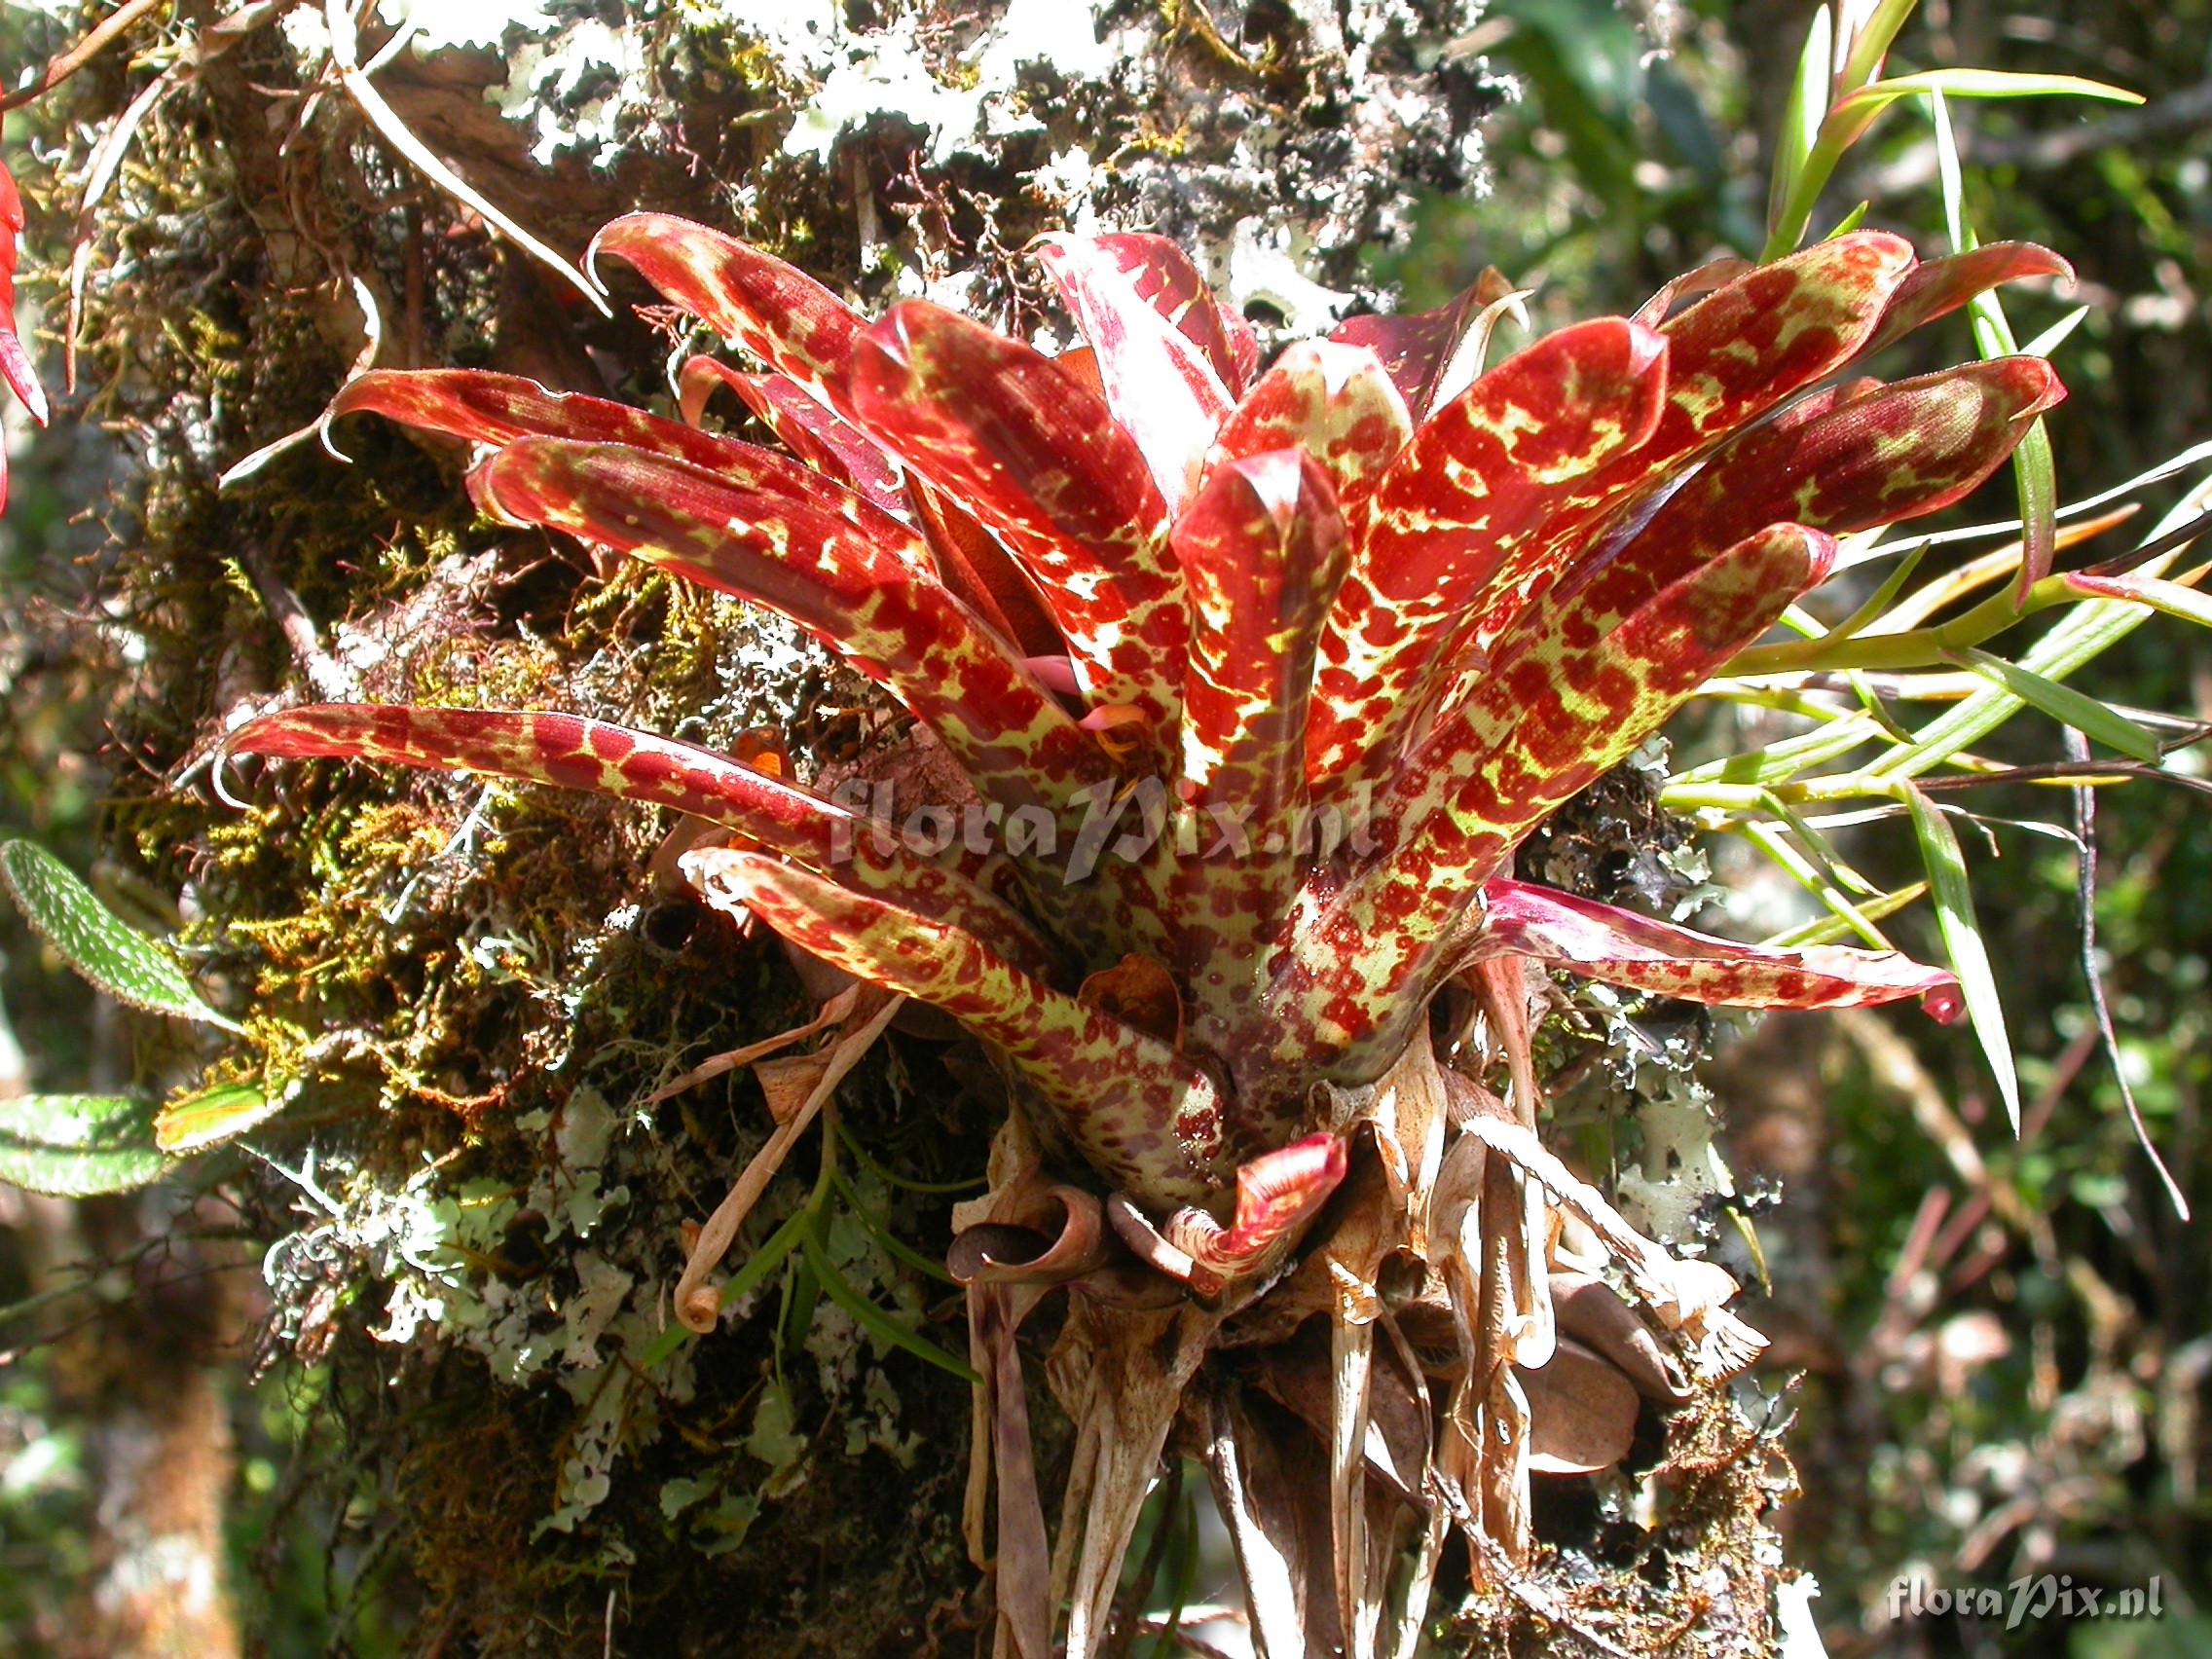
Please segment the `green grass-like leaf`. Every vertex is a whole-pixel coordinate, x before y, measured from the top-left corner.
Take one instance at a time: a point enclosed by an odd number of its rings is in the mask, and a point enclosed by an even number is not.
[[[2023,532],[2023,557],[2015,590],[2016,603],[2023,603],[2035,582],[2049,572],[2055,555],[2057,499],[2054,452],[2043,420],[2038,417],[2011,456]],[[1941,194],[1948,231],[1956,252],[1970,252],[1979,240],[1965,219],[1962,172],[1942,87],[1931,90],[1931,116],[1935,130]],[[1977,347],[1984,359],[2013,354],[2019,348],[1997,293],[1987,290],[1969,301],[1968,313]]]
[[[2144,103],[2143,94],[2106,83],[2066,75],[2024,73],[1955,67],[1886,79],[1861,88],[1836,100],[1837,112],[1878,109],[1903,97],[1936,92],[1949,97],[1997,98],[2020,96],[2071,95],[2130,104]]]
[[[1848,919],[1838,916],[1829,916],[1778,933],[1761,941],[1765,948],[1787,949],[1834,943],[1845,940],[1857,931]],[[1928,892],[1928,883],[1923,881],[1912,883],[1856,905],[1859,915],[1867,922],[1878,921],[1915,903]]]
[[[1896,788],[1911,814],[1950,966],[1959,979],[1967,1014],[1991,1068],[2015,1136],[2020,1126],[2019,1091],[2015,1068],[1992,968],[1975,916],[1963,852],[1947,820],[1919,787],[1901,779]]]
[[[896,1320],[887,1311],[852,1287],[830,1264],[826,1233],[817,1215],[811,1233],[808,1258],[818,1275],[823,1292],[872,1336],[885,1345],[903,1350],[974,1386],[981,1381],[963,1360]]]
[[[2091,738],[2136,759],[2156,765],[2161,756],[2154,734],[2090,696],[1987,652],[1972,648],[1945,654],[2014,693],[2027,703]]]
[[[1876,79],[1884,57],[1918,0],[1880,0],[1875,9],[1862,19],[1852,40],[1847,44],[1844,61],[1837,67],[1836,86],[1839,91],[1853,91]]]
[[[1933,71],[1876,81],[1842,94],[1827,108],[1817,136],[1792,171],[1779,210],[1770,215],[1770,236],[1761,255],[1762,264],[1783,257],[1800,244],[1820,196],[1845,155],[1890,106],[1905,98],[1930,94],[1988,98],[2040,95],[2073,95],[2134,103],[2143,102],[2142,95],[2106,84],[2065,75],[2028,74],[1960,68]]]
[[[1962,701],[1916,731],[1914,743],[1894,750],[1864,768],[1868,779],[1896,779],[1915,777],[1940,764],[2011,719],[2026,703],[2013,690],[1992,686]],[[2153,605],[2121,599],[2098,599],[2075,606],[2018,659],[2018,666],[2052,682],[2065,679],[2143,624],[2155,612]],[[2155,541],[2194,517],[2212,494],[2212,479],[2193,488],[2154,528],[2146,541]],[[2129,580],[2136,585],[2163,574],[2175,558],[2169,552],[2145,567]]]
[[[78,974],[104,993],[129,1006],[210,1023],[236,1033],[241,1028],[206,1005],[174,961],[160,947],[120,919],[59,860],[32,842],[15,839],[0,846],[0,876],[32,928],[49,940]]]
[[[1824,4],[1814,15],[1786,103],[1776,148],[1768,206],[1768,230],[1777,230],[1818,133],[1830,97],[1830,61],[1833,28],[1829,8]]]

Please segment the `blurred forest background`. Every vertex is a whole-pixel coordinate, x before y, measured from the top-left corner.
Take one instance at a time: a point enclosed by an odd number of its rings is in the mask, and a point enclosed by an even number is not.
[[[1746,1311],[1778,1339],[1761,1376],[1795,1377],[1791,1445],[1804,1493],[1783,1515],[1788,1558],[1821,1581],[1815,1611],[1831,1655],[2046,1654],[2089,1659],[2212,1654],[2212,1250],[2171,1209],[2136,1146],[2097,1038],[2079,956],[2075,850],[2065,839],[1998,828],[1980,864],[1982,910],[2021,1061],[2026,1126],[2014,1144],[1970,1042],[1925,1023],[1857,1014],[1782,1017],[1726,1031],[1716,1073],[1730,1154],[1773,1283]],[[1536,291],[1539,325],[1632,309],[1663,281],[1720,249],[1757,249],[1767,163],[1806,14],[1782,0],[1697,0],[1645,17],[1600,0],[1498,0],[1457,50],[1516,81],[1520,94],[1484,121],[1491,189],[1426,200],[1412,233],[1366,250],[1371,277],[1418,307],[1441,302],[1489,264]],[[2139,110],[2047,99],[1956,108],[1972,217],[1984,236],[2043,240],[2075,263],[2088,315],[2056,359],[2073,395],[2049,420],[2065,499],[2107,489],[2212,436],[2212,12],[2205,0],[2054,0],[2035,5],[1929,3],[1899,48],[1911,60],[2076,73],[2143,92]],[[191,1259],[158,1272],[125,1216],[55,1228],[45,1204],[0,1188],[0,1653],[67,1652],[68,1587],[91,1570],[96,1492],[85,1473],[85,1331],[141,1315],[147,1294],[206,1274],[252,1282],[248,1218],[203,1211]],[[167,898],[133,892],[110,805],[133,756],[106,728],[78,640],[98,633],[104,504],[123,470],[97,419],[34,432],[8,411],[13,488],[0,535],[0,835],[29,834],[160,919]],[[413,1651],[406,1592],[390,1591],[374,1526],[347,1530],[347,1502],[295,1475],[338,1460],[350,1426],[325,1410],[315,1367],[286,1356],[249,1387],[235,1320],[218,1320],[173,1375],[203,1378],[207,1446],[235,1435],[238,1462],[221,1525],[259,1652],[316,1654],[334,1629],[356,1654]],[[2151,783],[2106,793],[2098,813],[2097,944],[2124,1061],[2154,1136],[2199,1215],[2211,1211],[2212,845],[2200,793]],[[92,1000],[8,917],[0,919],[0,1088],[121,1087],[130,1080],[121,1014]],[[2168,1611],[2155,1623],[1893,1622],[1886,1601],[1896,1578],[2000,1585],[2041,1571],[2115,1588],[2160,1580]],[[1932,130],[1910,105],[1857,153],[1836,196],[1934,251],[1944,243]],[[2212,716],[2212,645],[2195,629],[2149,627],[2096,666],[2094,691],[2113,703]],[[47,15],[0,13],[0,64],[39,60],[66,36]],[[2059,758],[2055,728],[2025,721],[2008,733],[2008,759]],[[1981,799],[1992,816],[2064,820],[2062,799]],[[1737,930],[1755,936],[1762,890],[1747,875]],[[2028,335],[2059,314],[2042,299],[2013,308]],[[396,1494],[361,1490],[351,1507],[368,1518]],[[2137,493],[2155,516],[2180,481]],[[18,178],[40,164],[11,148]]]

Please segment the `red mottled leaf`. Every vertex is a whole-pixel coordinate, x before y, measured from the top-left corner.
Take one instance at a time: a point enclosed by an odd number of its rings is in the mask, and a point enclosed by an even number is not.
[[[1434,389],[1459,355],[1468,331],[1484,313],[1513,291],[1511,282],[1493,268],[1486,268],[1477,280],[1443,306],[1422,313],[1357,316],[1343,321],[1330,331],[1329,340],[1371,350],[1380,360],[1417,419],[1431,407]]]
[[[350,413],[369,412],[478,444],[500,447],[534,435],[599,444],[619,444],[645,454],[668,457],[717,474],[726,482],[855,520],[881,517],[843,484],[765,449],[707,433],[618,403],[582,394],[554,392],[523,377],[465,370],[370,371],[343,387],[322,418],[325,425]]]
[[[907,490],[913,514],[929,544],[941,579],[966,604],[1026,658],[1049,657],[1065,663],[1066,645],[1039,598],[1035,586],[995,538],[975,518],[918,477],[908,477]],[[1078,690],[1070,668],[1066,684],[1052,683],[1051,688],[1074,696]]]
[[[1221,318],[1235,371],[1226,381],[1234,393],[1240,394],[1258,376],[1263,353],[1256,329],[1250,320],[1235,310],[1223,310]]]
[[[1226,1227],[1202,1210],[1186,1210],[1170,1218],[1162,1233],[1169,1242],[1184,1251],[1218,1285],[1265,1269],[1265,1265],[1311,1220],[1342,1182],[1349,1162],[1345,1142],[1338,1135],[1320,1131],[1259,1157],[1237,1167],[1233,1220]]]
[[[1293,342],[1252,387],[1219,431],[1209,470],[1222,461],[1280,449],[1305,447],[1329,473],[1341,508],[1348,513],[1411,437],[1411,422],[1403,398],[1371,350],[1330,341]]]
[[[490,505],[515,521],[549,526],[675,570],[690,579],[777,609],[885,685],[935,730],[985,797],[1011,811],[1034,805],[1061,815],[1078,790],[1112,775],[1099,748],[926,569],[926,554],[911,529],[863,504],[858,519],[841,518],[676,461],[617,447],[537,438],[516,442],[477,470],[480,492]]]
[[[1249,382],[1257,357],[1257,343],[1243,318],[1222,312],[1210,288],[1184,250],[1169,239],[1149,233],[1113,233],[1093,239],[1093,246],[1114,262],[1137,294],[1197,347],[1232,394],[1239,393]]]
[[[1694,268],[1663,284],[1634,314],[1633,320],[1649,327],[1660,328],[1677,303],[1709,293],[1754,269],[1753,262],[1737,256],[1722,256]]]
[[[1580,478],[1647,437],[1662,406],[1668,369],[1660,336],[1620,319],[1603,319],[1557,332],[1492,370],[1420,427],[1367,499],[1363,535],[1324,635],[1309,741],[1309,777],[1344,792],[1391,770],[1423,707],[1422,691],[1466,606],[1526,541],[1538,535]]]
[[[1092,705],[1136,707],[1153,723],[1155,748],[1163,753],[1172,733],[1187,626],[1177,574],[1165,547],[1164,506],[1134,445],[1098,399],[1040,353],[933,305],[908,301],[871,329],[856,352],[852,384],[859,421],[903,461],[999,535],[1031,571],[1074,657]]]
[[[1190,998],[1191,1041],[1206,1051],[1226,1054],[1250,1040],[1266,972],[1303,874],[1314,862],[1305,811],[1304,735],[1318,637],[1346,563],[1346,535],[1323,467],[1304,450],[1278,450],[1219,464],[1175,530],[1173,543],[1187,585],[1192,630],[1182,714],[1179,801],[1196,827],[1196,842],[1175,861],[1169,882],[1176,964]]]
[[[678,385],[681,413],[685,424],[697,427],[714,391],[724,387],[734,391],[751,411],[791,452],[816,470],[851,488],[877,506],[898,515],[909,510],[897,467],[870,439],[794,383],[778,374],[744,374],[710,356],[694,355],[681,368]]]
[[[1170,513],[1180,512],[1196,486],[1199,464],[1230,410],[1231,400],[1220,372],[1200,349],[1141,295],[1111,250],[1090,239],[1052,235],[1038,238],[1031,248],[1054,281],[1093,351],[1106,401],[1116,420],[1135,442]]]
[[[1956,1000],[1959,984],[1948,971],[1920,964],[1897,952],[1834,946],[1781,950],[1737,944],[1568,894],[1495,878],[1486,885],[1480,955],[1519,954],[1586,977],[1660,995],[1720,1006],[1807,1009],[1865,1006],[1918,995],[1941,1010]]]
[[[1860,352],[1861,356],[1880,350],[1920,326],[1964,306],[1978,295],[2004,283],[2044,276],[2072,281],[2075,273],[2069,263],[2051,250],[2033,243],[2004,240],[1918,265],[1892,295],[1878,325]]]
[[[1313,905],[1291,929],[1293,955],[1269,994],[1284,1032],[1268,1063],[1278,1072],[1326,1067],[1340,1083],[1369,1082],[1393,1060],[1413,1017],[1467,946],[1471,898],[1535,824],[1628,755],[1742,646],[1756,639],[1805,589],[1825,576],[1835,552],[1832,537],[1792,525],[1776,525],[1708,561],[1671,584],[1607,632],[1598,632],[1571,604],[1551,611],[1551,626],[1427,735],[1378,802],[1374,823],[1382,850],[1334,899]]]
[[[1786,416],[1730,442],[1635,535],[1570,569],[1493,647],[1489,672],[1497,672],[1514,657],[1519,638],[1547,629],[1546,612],[1568,604],[1581,608],[1586,629],[1601,634],[1671,582],[1759,528],[1785,519],[1839,535],[1934,512],[1966,497],[2000,465],[2027,429],[2025,422],[2065,395],[2051,367],[2041,358],[2014,357],[1964,366],[1873,390],[1856,383],[1805,400]]]
[[[33,364],[19,337],[15,306],[14,276],[18,258],[18,240],[26,223],[18,192],[5,166],[0,167],[0,374],[40,425],[47,424],[50,413],[47,399]],[[7,482],[5,454],[0,452],[0,505],[5,505]]]
[[[1204,1072],[1164,1044],[1018,970],[965,933],[876,900],[846,892],[803,870],[757,856],[718,860],[717,872],[728,895],[793,942],[862,978],[940,1009],[1006,1055],[1084,1157],[1115,1186],[1142,1203],[1162,1206],[1204,1203],[1228,1179],[1222,1101]]]
[[[941,864],[910,852],[890,827],[716,753],[639,730],[562,714],[366,705],[318,705],[285,711],[249,721],[229,739],[228,752],[286,757],[358,758],[428,769],[471,772],[575,789],[675,810],[721,824],[845,885],[889,897],[934,919],[953,923],[993,941],[994,948],[1033,967],[1051,961],[1052,953],[1026,920],[986,883],[1009,895],[1018,892],[1003,863],[951,851]]]
[[[1445,654],[1456,675],[1438,678],[1422,715],[1450,701],[1480,672],[1499,637],[1528,604],[1580,557],[1594,527],[1633,498],[1663,488],[1670,475],[1719,441],[1856,357],[1915,263],[1908,243],[1885,233],[1862,232],[1831,240],[1746,274],[1667,321],[1659,331],[1667,340],[1668,396],[1657,426],[1643,444],[1592,473],[1562,501],[1549,526],[1503,561],[1471,603]]]
[[[1470,881],[1482,879],[1540,818],[1632,752],[1742,645],[1756,640],[1804,590],[1825,576],[1835,552],[1831,536],[1787,522],[1769,527],[1683,572],[1622,614],[1600,608],[1594,587],[1563,599],[1464,706],[1452,712],[1420,744],[1401,780],[1388,793],[1384,833],[1398,835],[1401,854],[1427,861],[1432,877],[1456,867]]]
[[[0,375],[14,390],[37,423],[43,425],[48,424],[50,413],[43,387],[37,377],[35,368],[20,339],[14,302],[12,273],[0,273]]]
[[[843,382],[854,346],[866,323],[831,291],[792,266],[720,232],[673,215],[642,212],[619,217],[602,230],[586,256],[586,269],[594,269],[601,253],[612,253],[626,262],[676,306],[697,317],[850,419]]]

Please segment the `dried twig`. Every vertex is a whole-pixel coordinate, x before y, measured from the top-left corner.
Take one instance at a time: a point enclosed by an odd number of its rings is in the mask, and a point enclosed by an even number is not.
[[[16,109],[29,103],[73,76],[134,23],[164,4],[166,0],[128,0],[68,49],[53,56],[31,83],[0,97],[0,111]]]

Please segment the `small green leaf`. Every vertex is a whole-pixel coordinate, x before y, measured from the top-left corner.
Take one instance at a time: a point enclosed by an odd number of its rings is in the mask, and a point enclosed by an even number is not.
[[[1837,68],[1836,89],[1839,93],[1851,92],[1872,81],[1897,35],[1913,9],[1917,0],[1881,0],[1874,10],[1862,19],[1853,38],[1846,44],[1844,60]]]
[[[1879,950],[1894,946],[1857,906],[1820,863],[1793,848],[1775,826],[1754,821],[1738,826],[1741,832],[1841,920],[1868,945]]]
[[[1768,206],[1768,227],[1770,234],[1778,228],[1781,215],[1791,196],[1825,113],[1830,95],[1830,59],[1833,29],[1829,10],[1824,5],[1816,11],[1788,97],[1777,141]]]
[[[276,1116],[289,1101],[289,1091],[280,1089],[272,1094],[253,1085],[232,1084],[195,1091],[169,1100],[162,1108],[155,1121],[155,1141],[162,1151],[174,1155],[192,1153],[230,1139]]]
[[[811,1437],[797,1429],[795,1415],[791,1397],[781,1382],[770,1381],[762,1390],[756,1406],[753,1422],[745,1443],[747,1451],[778,1474],[794,1467],[807,1451]]]
[[[1896,788],[1911,814],[1949,962],[1959,980],[1968,1015],[1990,1066],[2015,1134],[2019,1133],[2020,1110],[2016,1073],[1993,973],[1975,916],[1962,850],[1946,818],[1918,787],[1900,778]]]
[[[1870,210],[1871,202],[1862,200],[1854,206],[1835,226],[1830,229],[1823,240],[1834,240],[1857,230],[1864,220]]]
[[[241,1028],[207,1006],[176,964],[160,948],[114,914],[62,862],[28,840],[13,840],[0,845],[0,876],[29,922],[84,978],[116,1000],[132,1007],[211,1023],[236,1033]]]
[[[1829,916],[1776,934],[1761,941],[1763,948],[1782,949],[1832,943],[1842,940],[1856,931],[1845,918]],[[1857,905],[1859,915],[1869,921],[1878,921],[1915,902],[1928,891],[1927,883],[1923,881],[1909,884]]]
[[[1928,548],[1922,546],[1909,549],[1879,586],[1853,613],[1829,632],[1826,638],[1829,643],[1839,644],[1855,637],[1882,618],[1895,602],[1924,558]]]
[[[2088,695],[1980,649],[1970,648],[1958,652],[1945,651],[1944,656],[1975,671],[2059,721],[2133,758],[2156,764],[2161,758],[2157,743],[2152,733]]]
[[[675,1477],[663,1483],[659,1491],[659,1507],[664,1519],[673,1520],[684,1510],[700,1501],[714,1491],[713,1483],[690,1477]]]
[[[2114,588],[2125,582],[2127,594],[2076,605],[2020,657],[2019,665],[2050,680],[2064,680],[2142,625],[2160,607],[2139,591],[2169,569],[2177,555],[2168,551],[2127,577],[2111,579]],[[1911,778],[1929,770],[1999,727],[2025,704],[2014,692],[1992,686],[1960,702],[1919,729],[1912,744],[1898,748],[1866,766],[1863,776],[1870,779]],[[2212,479],[2195,485],[2153,527],[2144,546],[2177,530],[2199,512],[2212,497]],[[2064,579],[2084,592],[2095,592],[2105,584],[2098,578],[2075,575]]]
[[[866,1331],[887,1346],[903,1349],[973,1385],[980,1382],[977,1375],[964,1361],[894,1319],[885,1310],[857,1291],[830,1265],[827,1245],[818,1217],[808,1256],[830,1300],[853,1317]]]
[[[1828,108],[1817,136],[1794,174],[1780,210],[1770,214],[1770,235],[1761,255],[1762,264],[1782,257],[1799,245],[1819,196],[1845,155],[1889,106],[1906,97],[1930,93],[1973,97],[2035,95],[2079,95],[2140,103],[2141,95],[2099,83],[2064,76],[1950,69],[1873,82],[1843,94]]]
[[[81,1197],[131,1191],[160,1179],[168,1162],[152,1143],[146,1103],[126,1097],[84,1095],[24,1095],[0,1103],[0,1181],[47,1196]]]
[[[2083,592],[2133,603],[2204,626],[2212,627],[2212,596],[2178,582],[2148,576],[2128,576],[2106,578],[2076,575],[2066,578]]]
[[[2071,335],[2086,317],[2091,308],[2083,304],[2074,309],[2020,348],[2022,354],[2048,358]]]
[[[1877,109],[1903,96],[1934,92],[1953,97],[1997,98],[2019,96],[2073,95],[2132,104],[2144,103],[2144,94],[2111,85],[2073,76],[2010,72],[1956,67],[1887,79],[1864,86],[1836,100],[1837,112],[1855,111],[1866,106]]]
[[[1810,767],[1834,759],[1883,736],[1881,726],[1868,716],[1855,714],[1811,731],[1779,740],[1762,748],[1700,764],[1669,780],[1663,799],[1677,809],[1688,809],[1699,803],[1687,800],[1685,793],[1710,784],[1767,786],[1788,781]]]
[[[848,1213],[855,1217],[869,1235],[895,1259],[913,1270],[947,1285],[958,1285],[958,1281],[945,1270],[941,1262],[933,1260],[900,1239],[887,1224],[867,1207],[862,1196],[840,1171],[832,1175],[837,1191],[849,1206]]]

